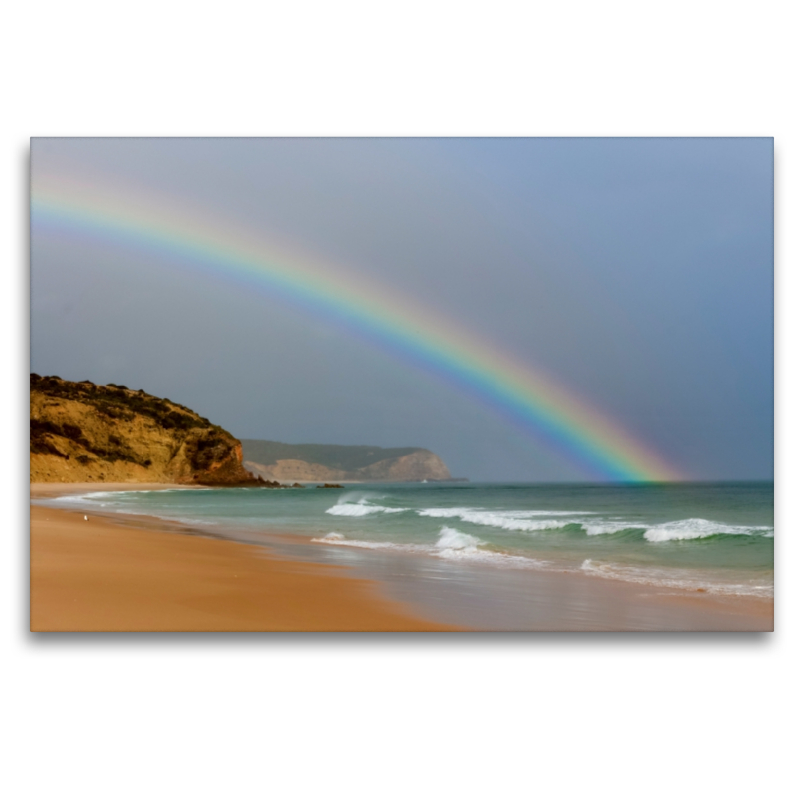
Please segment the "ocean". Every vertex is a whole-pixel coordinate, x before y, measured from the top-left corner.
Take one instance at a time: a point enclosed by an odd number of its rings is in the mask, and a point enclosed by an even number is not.
[[[145,514],[183,523],[202,533],[272,546],[291,556],[355,567],[387,583],[391,595],[464,624],[469,620],[490,627],[525,628],[536,625],[540,611],[529,587],[548,586],[547,575],[588,575],[665,592],[701,592],[722,597],[773,597],[773,483],[763,482],[615,485],[424,483],[350,485],[343,489],[196,488],[121,492],[95,491],[41,502],[88,511]],[[591,600],[572,613],[592,617]]]

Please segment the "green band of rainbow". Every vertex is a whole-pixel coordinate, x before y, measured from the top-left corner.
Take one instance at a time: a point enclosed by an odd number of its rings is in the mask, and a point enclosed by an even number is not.
[[[39,226],[155,251],[218,277],[280,297],[350,331],[454,385],[567,458],[589,478],[617,481],[664,481],[680,479],[678,473],[649,448],[541,372],[518,362],[473,334],[425,311],[419,304],[329,264],[315,263],[254,237],[252,231],[240,230],[198,213],[187,214],[133,191],[123,198],[90,185],[51,182],[32,187],[32,229]]]

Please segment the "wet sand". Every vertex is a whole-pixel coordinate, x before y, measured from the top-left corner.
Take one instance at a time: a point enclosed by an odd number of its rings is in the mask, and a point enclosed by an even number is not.
[[[412,578],[415,569],[405,569],[399,581],[396,572],[400,557],[372,558],[357,569],[335,564],[344,555],[274,530],[272,548],[193,534],[186,526],[154,518],[119,514],[89,515],[31,505],[31,631],[393,631],[478,630],[601,631],[773,631],[773,602],[765,599],[658,590],[614,580],[566,573],[509,573],[504,570],[480,570],[426,562],[424,572],[439,569],[438,580]],[[171,488],[163,484],[31,484],[31,499],[92,491]],[[511,589],[520,602],[514,609],[502,602]]]
[[[407,611],[402,604],[382,598],[375,583],[350,577],[346,568],[309,564],[276,557],[264,548],[230,541],[187,535],[151,519],[152,530],[141,526],[149,523],[144,519],[117,521],[74,512],[31,505],[31,631],[444,631],[458,628],[424,620]]]
[[[288,557],[331,564],[357,566],[358,573],[381,584],[388,596],[409,605],[422,615],[473,630],[515,632],[767,632],[773,630],[773,599],[674,589],[595,576],[571,569],[511,569],[483,564],[479,565],[426,556],[300,543],[295,536],[276,539],[276,547]]]

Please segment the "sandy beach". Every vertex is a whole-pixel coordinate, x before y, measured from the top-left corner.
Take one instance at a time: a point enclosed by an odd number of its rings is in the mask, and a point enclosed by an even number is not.
[[[145,518],[115,520],[106,516],[84,519],[84,513],[45,508],[31,504],[31,631],[442,631],[458,629],[416,617],[401,605],[382,598],[376,584],[348,576],[346,569],[291,561],[271,555],[265,548],[180,533],[178,527]],[[89,489],[146,489],[147,485],[39,485],[31,485],[31,498],[53,496]]]
[[[773,602],[767,599],[657,590],[620,581],[566,573],[537,573],[535,581],[519,574],[494,570],[480,575],[461,595],[455,590],[448,600],[431,602],[424,584],[392,584],[377,572],[364,579],[349,567],[314,562],[324,560],[320,549],[308,545],[296,559],[267,547],[200,535],[183,525],[152,517],[111,513],[95,514],[31,505],[31,631],[335,631],[582,630],[773,631]],[[518,582],[521,596],[541,610],[530,627],[508,626],[508,608],[493,608],[492,581]],[[31,500],[96,490],[166,489],[166,484],[106,484],[31,484]],[[298,539],[274,530],[275,541]]]

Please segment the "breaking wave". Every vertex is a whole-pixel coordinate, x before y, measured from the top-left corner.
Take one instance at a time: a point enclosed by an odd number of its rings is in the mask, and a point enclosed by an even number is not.
[[[628,531],[639,531],[640,536],[643,528],[641,523],[618,520],[611,520],[609,521],[594,521],[590,523],[581,523],[586,534],[590,536],[617,534]]]
[[[674,522],[670,522],[649,527],[644,534],[644,538],[651,542],[664,542],[668,541],[704,538],[720,535],[741,535],[758,536],[771,538],[774,534],[774,528],[770,526],[758,526],[728,525],[700,518],[692,518]]]
[[[458,551],[474,553],[478,552],[478,546],[483,543],[476,537],[461,532],[454,528],[443,526],[440,535],[439,539],[436,544],[436,548],[442,553],[446,551]]]
[[[770,526],[731,525],[700,518],[687,519],[657,524],[621,519],[603,519],[594,512],[544,511],[546,510],[518,511],[490,510],[468,507],[411,509],[403,507],[389,507],[376,503],[364,495],[356,499],[341,498],[337,504],[327,510],[327,514],[338,516],[361,517],[374,514],[392,514],[412,511],[421,517],[440,519],[456,519],[470,524],[517,532],[532,532],[553,531],[582,532],[589,536],[624,534],[643,538],[647,541],[657,543],[678,540],[702,539],[714,536],[745,535],[772,538],[775,530]]]
[[[540,569],[547,566],[549,562],[526,557],[513,555],[480,548],[486,544],[478,538],[443,525],[437,542],[433,545],[419,544],[402,544],[391,542],[379,542],[349,539],[337,532],[332,532],[323,537],[315,538],[310,541],[320,544],[378,550],[389,550],[409,554],[435,556],[443,559],[491,564],[521,569]]]
[[[325,511],[325,513],[336,516],[343,516],[358,517],[381,513],[398,513],[410,510],[405,508],[396,508],[383,506],[372,503],[365,499],[361,499],[356,502],[340,502]]]
[[[422,517],[445,518],[455,518],[469,523],[513,531],[535,531],[561,529],[571,525],[582,524],[582,520],[571,519],[575,516],[588,514],[592,512],[530,511],[492,511],[470,508],[430,508],[421,510],[416,513]],[[555,519],[541,518],[545,516],[559,517]]]
[[[703,538],[720,535],[746,535],[770,538],[774,537],[774,529],[770,526],[730,525],[700,518],[682,520],[654,525],[648,525],[641,522],[621,519],[601,520],[586,520],[585,516],[591,516],[592,512],[528,511],[492,511],[470,508],[429,508],[417,512],[419,516],[439,518],[456,518],[469,523],[512,531],[531,532],[550,530],[580,529],[589,536],[621,534],[627,532],[636,532],[649,542],[659,542]]]

